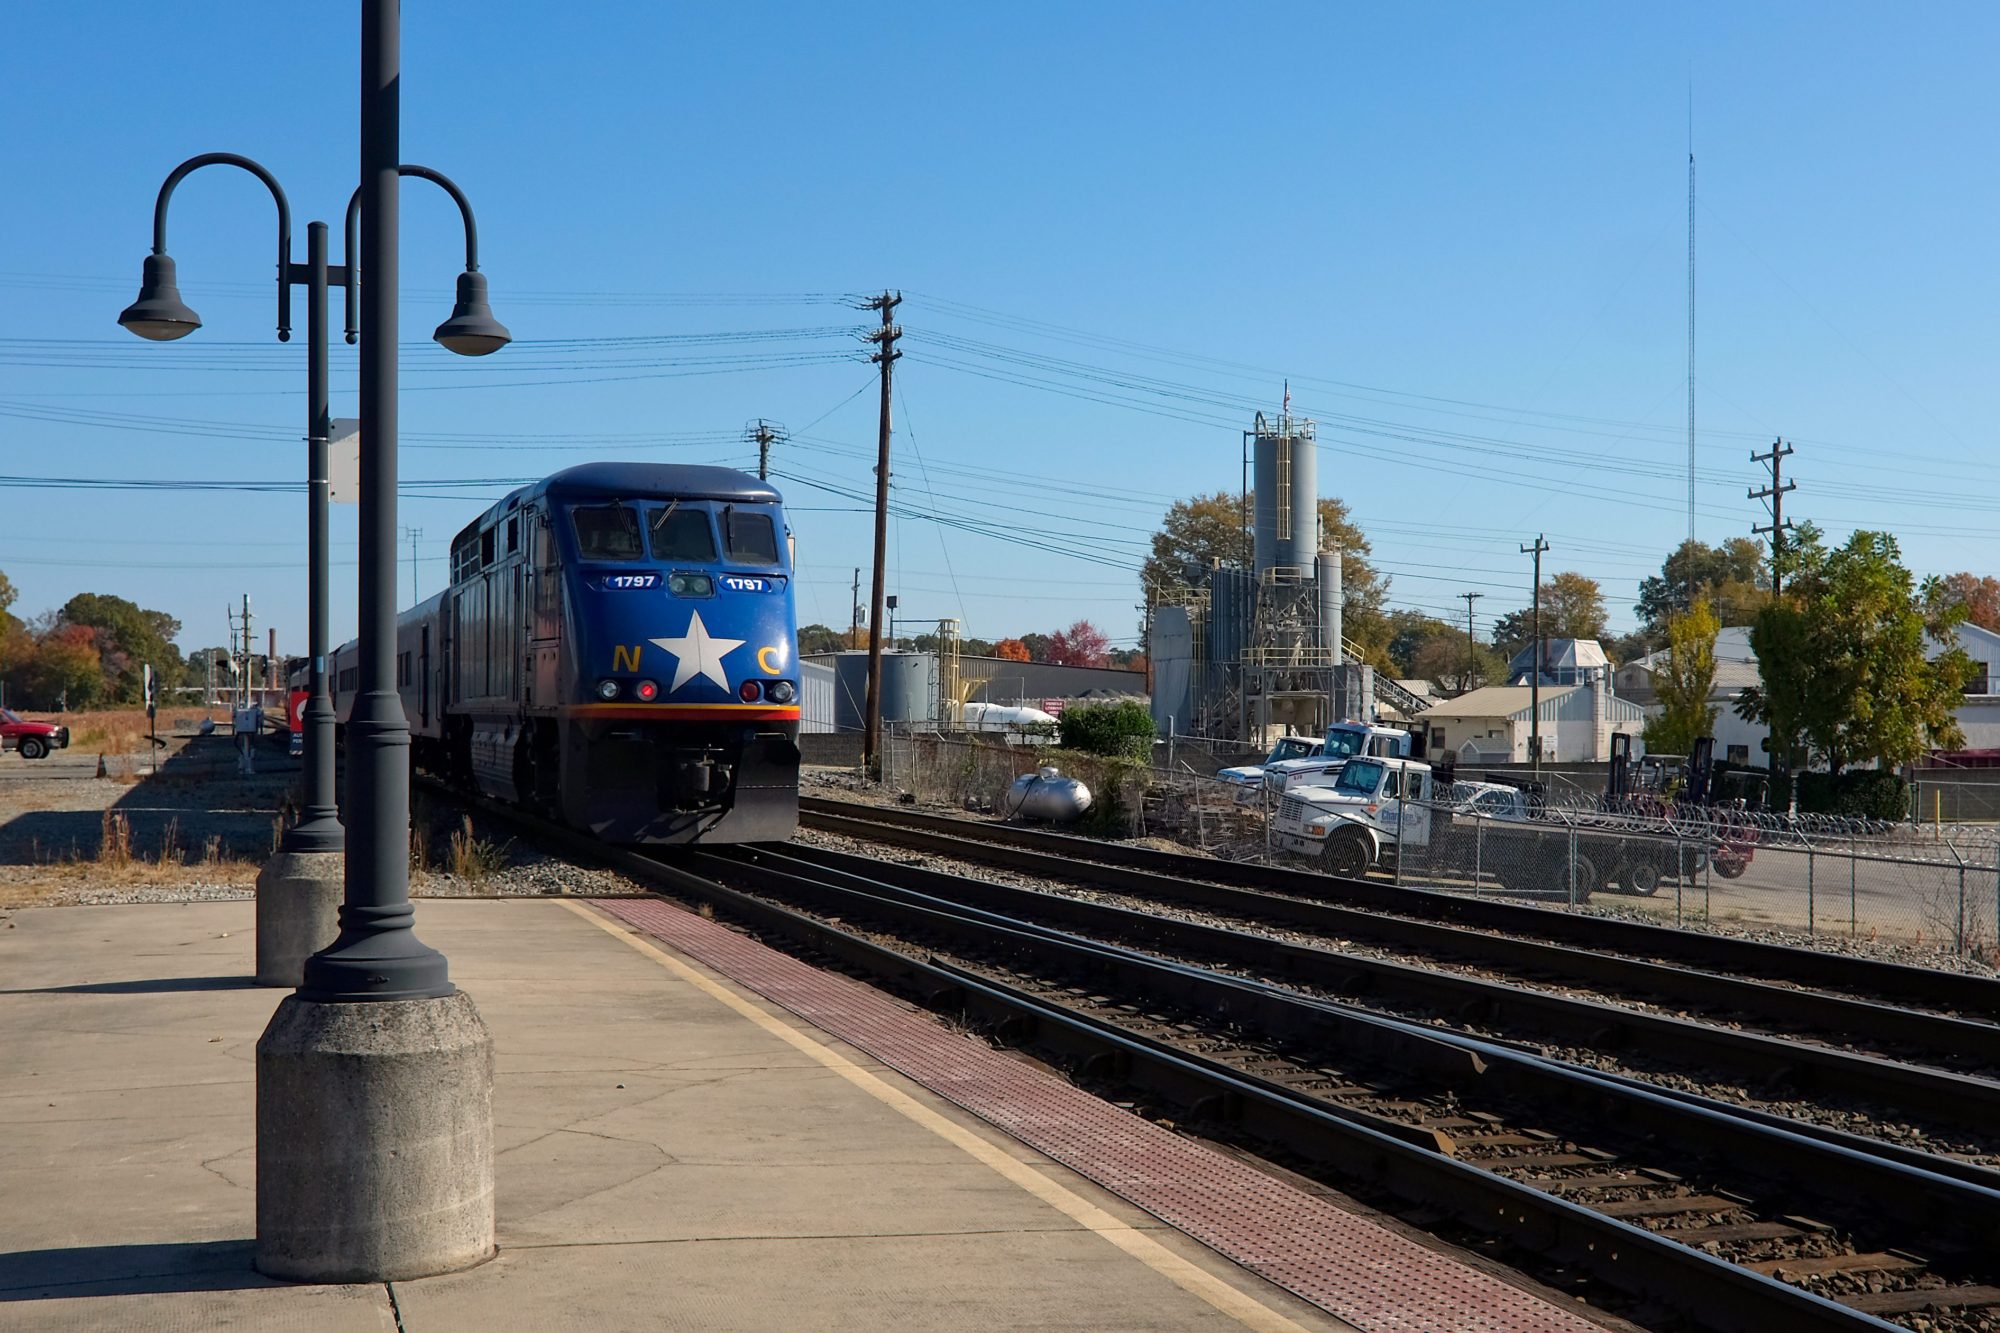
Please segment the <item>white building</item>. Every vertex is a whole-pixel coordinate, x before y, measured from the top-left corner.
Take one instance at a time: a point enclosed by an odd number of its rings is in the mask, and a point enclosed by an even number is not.
[[[1717,758],[1759,766],[1765,763],[1768,727],[1741,719],[1734,707],[1743,690],[1761,683],[1759,664],[1749,641],[1749,627],[1723,627],[1715,643],[1716,673],[1709,700],[1718,710],[1714,726]],[[1966,699],[1955,714],[1965,735],[1964,749],[2000,749],[2000,634],[1968,623],[1956,628],[1956,642],[1980,668],[1965,689]],[[1618,694],[1641,705],[1648,718],[1662,711],[1653,682],[1654,673],[1665,663],[1665,650],[1649,654],[1617,669],[1615,679]],[[1943,644],[1932,640],[1928,652],[1933,658],[1943,650]]]
[[[1749,643],[1749,627],[1733,626],[1720,629],[1715,646],[1716,671],[1708,702],[1717,709],[1713,730],[1716,742],[1716,757],[1734,763],[1762,766],[1765,762],[1768,727],[1741,719],[1735,711],[1735,704],[1744,689],[1761,684],[1757,658]],[[1614,677],[1618,694],[1640,705],[1646,718],[1657,716],[1663,711],[1654,686],[1654,673],[1663,668],[1668,653],[1661,649],[1618,668]]]
[[[1454,752],[1462,764],[1529,763],[1534,711],[1530,686],[1486,686],[1435,706],[1420,715],[1429,728],[1428,745],[1431,755]],[[1601,678],[1585,685],[1544,686],[1540,693],[1540,737],[1544,762],[1597,762],[1609,759],[1611,734],[1624,733],[1637,737],[1644,726],[1641,707],[1616,696]]]

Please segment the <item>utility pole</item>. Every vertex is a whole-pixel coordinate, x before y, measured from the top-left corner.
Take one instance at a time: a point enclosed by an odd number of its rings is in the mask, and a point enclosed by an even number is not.
[[[1474,602],[1483,597],[1482,593],[1466,592],[1458,595],[1467,602],[1468,656],[1464,682],[1465,691],[1469,693],[1476,662],[1476,642],[1474,634]]]
[[[230,657],[236,668],[236,694],[234,706],[243,707],[249,705],[250,677],[253,653],[252,646],[252,616],[249,596],[244,593],[240,614],[231,608],[226,608],[231,627]]]
[[[1522,553],[1530,553],[1533,558],[1532,630],[1534,638],[1531,684],[1531,758],[1534,771],[1539,774],[1541,754],[1539,739],[1539,683],[1544,670],[1544,642],[1540,623],[1541,555],[1550,549],[1543,534],[1539,534],[1532,545],[1524,545],[1519,548]]]
[[[412,583],[412,607],[416,605],[419,599],[418,571],[417,564],[419,539],[424,535],[421,528],[407,526],[402,529],[410,544],[410,556]]]
[[[853,574],[851,619],[848,640],[850,647],[857,645],[858,637],[864,618],[860,594],[860,569],[855,567]]]
[[[788,438],[784,427],[759,418],[752,426],[746,428],[744,439],[757,443],[759,450],[758,475],[760,480],[768,480],[768,465],[771,446],[774,442],[780,442]]]
[[[1768,500],[1772,522],[1767,525],[1753,525],[1753,535],[1769,535],[1771,540],[1772,583],[1774,599],[1781,591],[1782,575],[1781,570],[1786,532],[1796,526],[1782,517],[1782,503],[1784,494],[1796,488],[1796,482],[1782,482],[1782,460],[1795,452],[1794,448],[1780,438],[1776,440],[1768,453],[1753,453],[1750,461],[1768,464],[1772,480],[1767,487],[1748,490],[1748,498]]]
[[[864,338],[880,347],[869,359],[881,366],[877,473],[868,669],[864,711],[864,767],[872,766],[876,758],[880,726],[882,637],[885,592],[887,515],[890,477],[892,366],[901,354],[894,347],[902,332],[891,316],[903,298],[887,291],[862,307],[882,314],[880,327],[867,333]]]

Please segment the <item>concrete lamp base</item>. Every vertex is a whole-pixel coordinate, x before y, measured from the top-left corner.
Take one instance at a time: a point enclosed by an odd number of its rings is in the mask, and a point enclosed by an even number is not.
[[[256,984],[297,989],[301,982],[305,959],[330,945],[339,935],[338,911],[344,896],[344,854],[339,852],[278,852],[261,869],[256,886]]]
[[[495,1255],[492,1101],[494,1063],[493,1042],[470,997],[460,992],[439,999],[322,1003],[289,996],[280,1003],[257,1046],[256,1270],[274,1278],[327,1283],[384,1282],[432,1276],[476,1266]]]

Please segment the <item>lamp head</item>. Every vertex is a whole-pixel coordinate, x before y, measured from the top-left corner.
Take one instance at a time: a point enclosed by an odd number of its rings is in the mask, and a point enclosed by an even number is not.
[[[178,289],[175,262],[166,254],[152,254],[144,260],[142,284],[138,299],[120,314],[117,322],[139,336],[156,341],[169,341],[183,337],[201,326],[200,316],[184,303]]]
[[[496,351],[511,341],[510,332],[494,318],[487,300],[487,281],[484,274],[468,270],[460,275],[457,281],[456,302],[451,316],[434,331],[433,339],[454,353],[466,356],[483,356]]]

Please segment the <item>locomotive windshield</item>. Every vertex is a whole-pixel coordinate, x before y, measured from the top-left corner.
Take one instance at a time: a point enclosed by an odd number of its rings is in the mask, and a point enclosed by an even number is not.
[[[586,561],[633,561],[643,558],[643,549],[637,515],[629,505],[615,504],[599,506],[579,506],[572,509],[571,516],[581,558]]]
[[[715,539],[708,515],[700,509],[684,507],[677,503],[649,510],[649,525],[653,558],[657,561],[715,562],[717,556]]]
[[[723,510],[725,540],[731,561],[754,564],[775,565],[779,563],[778,551],[773,523],[768,514],[739,512],[733,505]]]

